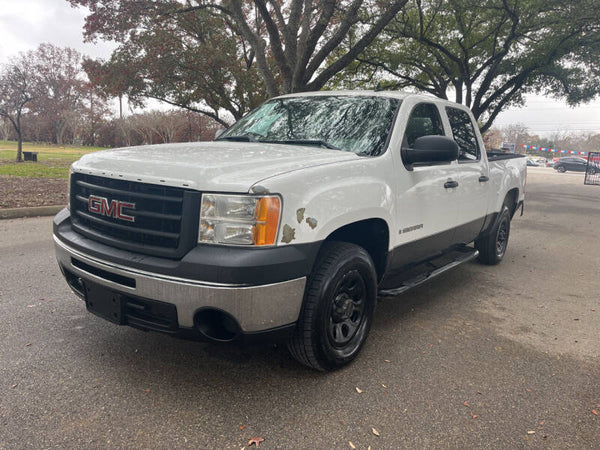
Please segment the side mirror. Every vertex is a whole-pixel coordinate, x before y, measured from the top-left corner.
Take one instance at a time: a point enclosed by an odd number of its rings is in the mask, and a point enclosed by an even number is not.
[[[412,148],[403,148],[401,151],[402,159],[408,170],[411,170],[414,163],[430,164],[448,162],[458,159],[458,155],[459,151],[457,143],[453,139],[443,136],[432,135],[430,136],[423,136],[416,139]]]
[[[214,139],[216,139],[221,135],[224,133],[225,129],[221,128],[221,129],[216,130],[214,137]]]

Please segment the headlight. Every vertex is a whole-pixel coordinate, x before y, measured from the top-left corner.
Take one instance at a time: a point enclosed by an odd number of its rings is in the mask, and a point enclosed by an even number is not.
[[[203,194],[202,199],[198,243],[213,243],[237,245],[254,245],[259,246],[275,244],[279,223],[281,204],[280,196],[272,196],[230,195],[216,194]]]

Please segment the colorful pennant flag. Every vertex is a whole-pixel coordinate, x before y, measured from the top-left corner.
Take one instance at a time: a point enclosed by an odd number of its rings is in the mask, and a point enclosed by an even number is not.
[[[556,153],[567,154],[588,155],[588,152],[584,151],[574,151],[560,150],[535,146],[527,145],[523,144],[522,147],[526,149]]]

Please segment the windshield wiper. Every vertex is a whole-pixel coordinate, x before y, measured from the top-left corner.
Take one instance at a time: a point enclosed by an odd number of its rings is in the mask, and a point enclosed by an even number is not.
[[[274,143],[278,143],[295,145],[321,146],[329,149],[340,150],[342,149],[334,146],[323,140],[303,139],[295,139],[291,140],[264,140],[260,142]]]
[[[237,136],[230,136],[220,137],[214,140],[217,140],[215,141],[223,140],[227,140],[245,142],[257,142],[257,140],[254,136],[244,135],[239,135]]]

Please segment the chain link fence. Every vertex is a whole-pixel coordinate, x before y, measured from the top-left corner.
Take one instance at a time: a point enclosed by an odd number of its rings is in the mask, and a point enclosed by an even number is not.
[[[589,152],[588,157],[586,170],[584,182],[585,185],[600,185],[600,152]]]

